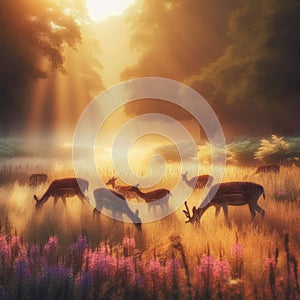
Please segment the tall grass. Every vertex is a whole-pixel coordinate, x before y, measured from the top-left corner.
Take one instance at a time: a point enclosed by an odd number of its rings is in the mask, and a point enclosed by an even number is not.
[[[99,219],[92,220],[92,206],[88,203],[83,203],[75,197],[67,199],[67,208],[61,202],[53,209],[53,200],[49,199],[41,211],[35,211],[33,194],[42,195],[52,179],[73,176],[71,167],[54,164],[50,168],[39,166],[38,171],[46,171],[50,179],[46,184],[32,189],[27,184],[30,173],[36,173],[37,167],[30,164],[20,166],[16,164],[4,171],[6,184],[0,187],[0,217],[1,225],[0,248],[1,253],[0,276],[0,295],[4,293],[7,299],[120,299],[300,299],[298,273],[300,252],[299,211],[299,181],[300,169],[296,167],[282,167],[279,174],[265,174],[255,175],[255,168],[227,166],[224,181],[252,181],[263,185],[266,192],[266,200],[260,199],[259,204],[267,212],[264,222],[258,215],[252,224],[249,209],[245,206],[228,209],[230,226],[227,226],[222,214],[215,220],[213,207],[205,213],[198,228],[185,223],[185,216],[180,210],[157,222],[142,225],[142,231],[138,232],[132,224],[114,221],[102,215]],[[156,187],[172,188],[180,175],[174,164],[167,171],[167,175]],[[191,205],[198,204],[201,191],[195,191],[188,201]],[[114,172],[108,168],[104,179],[108,179]]]

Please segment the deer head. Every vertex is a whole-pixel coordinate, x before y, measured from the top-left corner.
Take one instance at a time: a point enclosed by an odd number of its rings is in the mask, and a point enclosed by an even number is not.
[[[111,179],[110,178],[106,184],[107,185],[114,184],[117,179],[117,177],[113,176]]]
[[[188,172],[187,170],[185,173],[181,175],[183,180],[187,180],[187,176]]]
[[[183,211],[185,215],[188,219],[185,223],[191,223],[193,224],[199,222],[200,219],[205,210],[203,208],[199,208],[197,209],[194,205],[192,210],[192,214],[191,216],[190,211],[187,204],[187,201],[185,201],[185,204],[186,210],[183,210]]]

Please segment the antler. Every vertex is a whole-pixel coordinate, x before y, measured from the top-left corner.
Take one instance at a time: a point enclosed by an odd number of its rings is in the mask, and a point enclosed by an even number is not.
[[[183,210],[183,212],[188,219],[186,222],[187,223],[191,222],[194,218],[195,216],[196,215],[191,216],[189,208],[187,204],[187,201],[184,202],[186,210]],[[194,213],[196,209],[194,205],[193,210]]]
[[[187,201],[184,202],[186,209],[187,210],[183,210],[184,213],[188,219],[185,223],[189,223],[189,222],[193,223],[197,221],[199,221],[199,217],[197,208],[194,205],[192,211],[193,215],[191,217],[190,211],[187,204]]]

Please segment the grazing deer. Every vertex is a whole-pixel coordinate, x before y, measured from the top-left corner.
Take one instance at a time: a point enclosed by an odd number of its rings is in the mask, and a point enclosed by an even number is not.
[[[258,169],[257,169],[255,174],[262,173],[267,173],[271,172],[278,173],[280,172],[280,166],[278,165],[266,165],[262,166],[259,166]]]
[[[183,180],[186,184],[192,188],[196,189],[200,189],[204,187],[207,184],[209,188],[210,187],[213,181],[213,177],[209,175],[203,175],[194,177],[189,180],[188,181],[187,176],[188,172],[185,172],[185,173],[181,175]]]
[[[140,231],[142,222],[138,215],[139,211],[138,210],[134,213],[129,207],[125,197],[121,194],[113,190],[105,188],[99,188],[93,191],[96,206],[93,211],[93,219],[96,214],[100,214],[103,208],[111,210],[113,218],[115,219],[117,214],[126,214],[132,221],[136,227]],[[117,197],[122,201],[116,201],[115,197]]]
[[[41,198],[42,199],[38,199],[36,195],[33,196],[36,201],[36,208],[42,207],[45,202],[51,197],[54,197],[54,205],[55,207],[60,197],[65,206],[67,197],[72,197],[76,195],[82,202],[84,199],[88,200],[84,193],[88,190],[89,183],[85,180],[80,178],[66,178],[64,179],[59,179],[52,182],[47,190]]]
[[[211,198],[212,193],[216,193],[215,194],[212,199],[202,208],[197,208],[194,206],[192,210],[193,214],[191,216],[186,200],[185,203],[186,210],[182,210],[188,219],[186,223],[190,222],[192,223],[200,221],[201,218],[204,213],[209,207],[214,206],[216,209],[215,214],[216,218],[220,213],[220,209],[223,208],[224,213],[227,224],[228,222],[228,205],[237,206],[248,205],[251,213],[252,221],[256,215],[256,211],[260,213],[264,219],[265,211],[256,203],[262,194],[265,199],[264,188],[260,185],[250,182],[229,182],[225,183],[222,183],[219,185],[214,185],[204,200],[204,202]]]
[[[110,178],[106,184],[107,185],[111,185],[113,189],[120,193],[121,194],[125,196],[125,198],[135,198],[136,196],[136,194],[134,192],[130,191],[131,186],[116,186],[115,181],[116,183],[117,177],[113,176],[111,179]]]
[[[154,208],[155,211],[156,206],[160,206],[162,210],[164,210],[169,207],[168,206],[169,196],[170,198],[171,193],[169,190],[165,189],[159,189],[145,193],[142,192],[138,187],[139,184],[135,185],[137,186],[133,186],[128,190],[134,192],[140,197],[145,200],[145,202],[149,204],[148,208],[149,212],[151,208]]]
[[[29,180],[29,185],[32,186],[36,186],[42,184],[46,182],[48,177],[47,174],[41,173],[36,173],[38,174],[34,174],[30,175]]]

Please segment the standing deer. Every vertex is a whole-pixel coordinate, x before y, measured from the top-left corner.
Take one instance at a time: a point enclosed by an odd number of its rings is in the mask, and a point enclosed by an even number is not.
[[[141,230],[141,226],[142,222],[138,215],[139,211],[138,210],[134,213],[129,207],[125,197],[121,194],[113,190],[104,188],[99,188],[93,191],[96,206],[93,211],[93,219],[96,214],[100,214],[103,208],[111,210],[113,218],[115,219],[117,213],[123,215],[121,214],[126,214],[133,222],[137,229]],[[122,201],[116,201],[115,197],[117,197]]]
[[[145,202],[149,204],[148,208],[149,212],[152,207],[155,211],[156,206],[160,206],[162,211],[168,208],[168,203],[171,193],[169,190],[165,189],[159,189],[145,193],[142,192],[138,187],[139,184],[135,185],[137,186],[133,186],[128,190],[134,192],[140,197],[145,200]]]
[[[29,184],[32,188],[32,186],[36,186],[42,184],[46,182],[48,177],[47,174],[41,173],[38,173],[30,175],[29,180]]]
[[[54,197],[54,205],[55,207],[60,197],[65,206],[67,197],[72,197],[76,195],[81,201],[89,199],[84,194],[88,189],[89,184],[86,180],[79,178],[66,178],[62,179],[54,180],[41,198],[42,199],[38,199],[36,195],[33,196],[36,201],[36,208],[42,207],[45,202],[51,197]]]
[[[121,194],[125,196],[125,198],[131,198],[136,197],[136,194],[134,192],[130,191],[131,186],[116,186],[115,181],[116,183],[117,177],[113,176],[112,178],[107,181],[106,185],[111,185],[113,189],[120,193]]]
[[[188,219],[186,223],[190,222],[192,223],[200,221],[201,218],[204,213],[209,207],[214,206],[216,209],[215,214],[216,218],[220,213],[220,209],[223,208],[224,213],[227,224],[228,222],[228,205],[237,206],[248,205],[251,213],[252,221],[256,215],[256,211],[262,215],[263,219],[265,215],[265,211],[256,203],[262,194],[265,199],[264,188],[260,185],[250,182],[228,182],[226,183],[222,183],[219,185],[214,185],[204,200],[204,202],[211,198],[212,193],[216,192],[212,199],[202,208],[197,208],[194,206],[192,210],[193,214],[191,216],[186,200],[185,203],[186,210],[182,210]]]
[[[208,187],[210,187],[213,181],[213,177],[209,175],[203,175],[194,177],[189,180],[188,181],[187,176],[188,172],[185,172],[185,173],[181,175],[183,180],[186,184],[192,188],[199,189],[203,188],[207,183]]]
[[[258,169],[257,169],[255,174],[262,173],[267,173],[271,172],[278,173],[280,172],[280,166],[278,165],[266,165],[262,166],[259,166]]]

